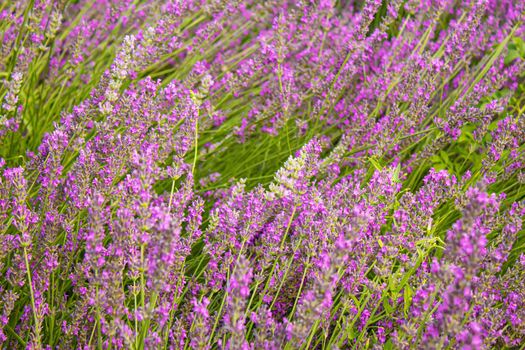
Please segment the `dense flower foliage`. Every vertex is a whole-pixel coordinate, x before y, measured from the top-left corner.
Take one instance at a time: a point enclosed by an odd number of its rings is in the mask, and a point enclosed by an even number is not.
[[[525,2],[509,0],[426,0],[422,1],[278,0],[118,0],[8,0],[0,2],[0,335],[0,348],[17,349],[522,349],[525,345],[525,237],[522,227],[525,202]]]

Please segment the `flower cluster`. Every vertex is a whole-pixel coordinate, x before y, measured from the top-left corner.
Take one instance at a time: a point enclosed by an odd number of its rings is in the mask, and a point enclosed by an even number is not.
[[[0,6],[0,306],[0,347],[36,349],[481,349],[522,348],[525,344],[525,251],[522,220],[525,214],[525,2],[508,0],[458,1],[212,0],[104,1],[5,0]]]

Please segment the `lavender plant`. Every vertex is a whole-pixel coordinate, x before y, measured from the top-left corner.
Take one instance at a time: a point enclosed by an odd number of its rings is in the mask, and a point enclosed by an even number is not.
[[[525,2],[506,0],[462,1],[356,1],[334,0],[285,1],[161,0],[109,1],[5,0],[0,7],[0,347],[12,349],[525,349],[525,237],[522,225],[525,209]]]

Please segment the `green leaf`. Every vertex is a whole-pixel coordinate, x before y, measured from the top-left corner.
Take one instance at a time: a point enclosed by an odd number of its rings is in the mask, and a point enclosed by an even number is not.
[[[412,288],[409,286],[411,285],[406,285],[404,289],[404,313],[406,318],[408,316],[408,312],[411,304],[413,293],[414,295]]]
[[[452,161],[450,159],[448,153],[442,150],[440,150],[439,155],[442,162],[445,166],[446,169],[450,170],[454,170],[454,165]]]
[[[395,309],[393,306],[392,307],[388,301],[389,300],[385,298],[383,301],[383,305],[385,309],[387,312],[387,313],[391,314]]]
[[[383,167],[375,157],[370,157],[369,160],[372,165],[376,170],[380,171],[384,168]]]
[[[400,182],[399,176],[401,168],[401,164],[399,162],[394,170],[392,180],[395,184],[396,183]]]
[[[515,49],[520,53],[522,57],[525,57],[525,41],[520,37],[515,37],[512,39],[512,43]],[[510,44],[509,47],[511,46]]]
[[[507,65],[508,65],[518,58],[521,58],[522,56],[520,52],[516,50],[509,50],[504,60],[504,64]]]

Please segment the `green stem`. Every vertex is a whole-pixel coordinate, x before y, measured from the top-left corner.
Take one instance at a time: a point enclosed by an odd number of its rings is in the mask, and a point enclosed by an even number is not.
[[[299,240],[293,252],[291,257],[289,259],[285,273],[282,278],[277,291],[274,297],[270,306],[269,310],[271,310],[277,299],[288,274],[290,270],[291,264],[292,264],[294,255],[302,241],[303,240]]]
[[[320,322],[318,319],[314,324],[310,333],[307,343],[305,347],[305,349],[309,349],[310,345],[312,341],[313,337],[317,330],[317,328]]]
[[[196,165],[198,157],[198,127],[199,129],[198,122],[199,120],[198,115],[196,119],[194,138],[194,157],[192,169],[192,173],[194,180],[195,178],[195,173]]]
[[[134,320],[135,338],[135,343],[138,344],[138,326],[137,311],[138,307],[137,300],[136,281],[136,279],[133,280],[134,292]]]
[[[224,291],[223,297],[220,305],[219,310],[216,316],[214,324],[208,340],[208,345],[211,345],[212,340],[220,319],[222,311],[224,307],[225,301],[228,295],[227,291]],[[246,239],[244,239],[236,259],[236,263],[231,273],[232,274],[228,273],[228,280],[230,279],[233,274],[241,256],[246,242]]]
[[[34,321],[35,325],[35,339],[37,348],[41,348],[40,325],[38,319],[36,306],[33,287],[32,284],[32,280],[29,263],[27,249],[27,244],[24,244],[23,249],[26,268],[28,281],[30,290],[31,301],[33,310]]]
[[[300,285],[298,292],[295,299],[293,307],[288,317],[289,321],[290,320],[292,319],[296,309],[302,290],[302,289],[304,286],[305,279],[309,268],[309,258],[308,261],[304,268],[304,269]]]

